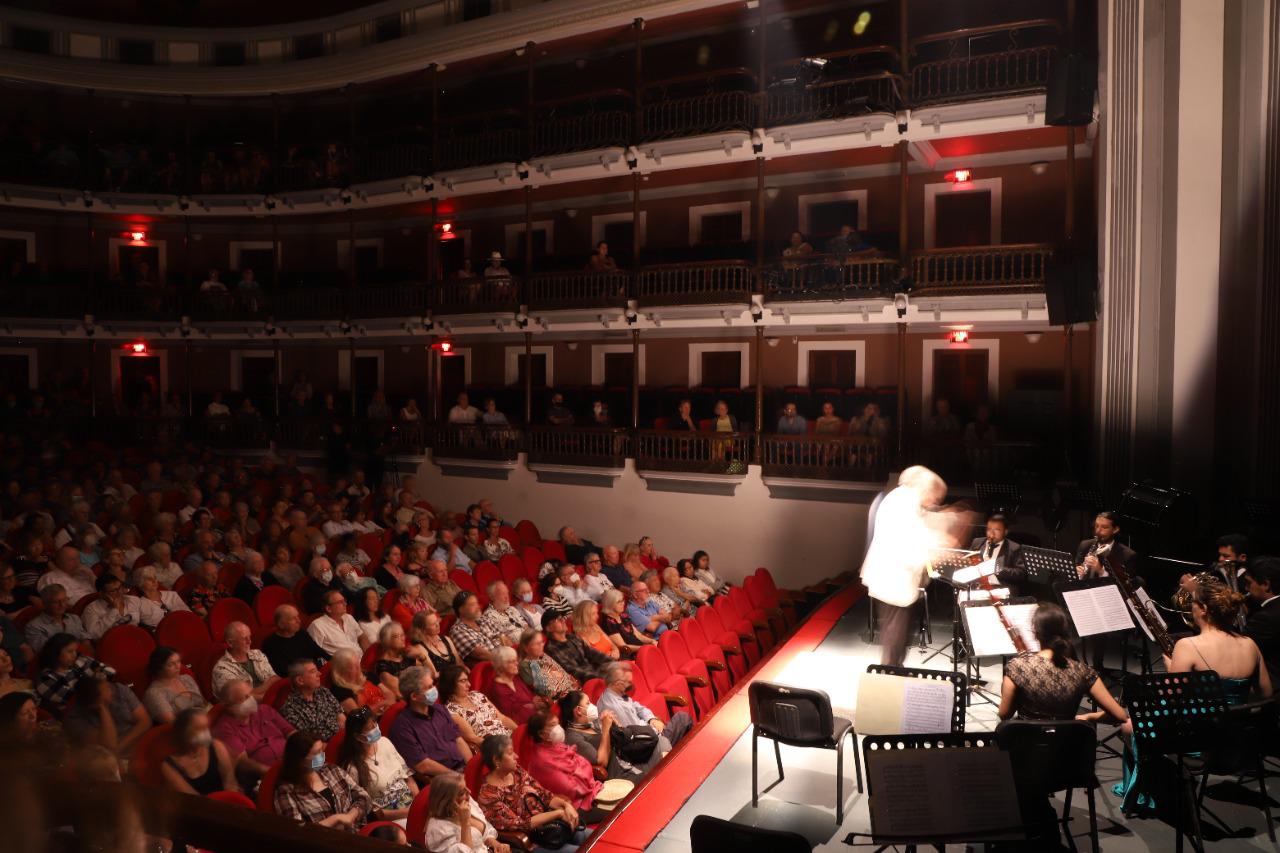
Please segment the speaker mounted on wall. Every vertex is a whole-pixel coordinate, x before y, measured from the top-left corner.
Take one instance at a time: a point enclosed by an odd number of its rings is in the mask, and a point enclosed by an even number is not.
[[[1057,126],[1087,126],[1092,122],[1098,72],[1096,58],[1078,52],[1057,55],[1050,68],[1046,97],[1045,124]]]

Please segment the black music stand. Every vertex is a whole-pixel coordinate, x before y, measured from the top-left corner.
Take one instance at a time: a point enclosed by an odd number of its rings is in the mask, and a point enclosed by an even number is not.
[[[1022,498],[1019,486],[1015,483],[1007,482],[979,482],[975,481],[973,485],[975,496],[979,501],[983,503],[989,515],[996,512],[1001,512],[1009,516],[1011,521],[1016,518],[1021,506]]]
[[[1027,570],[1028,581],[1046,587],[1059,582],[1070,582],[1078,579],[1073,555],[1067,552],[1023,545],[1020,552]]]
[[[869,664],[866,669],[867,673],[882,674],[916,678],[924,680],[947,680],[952,682],[954,690],[953,713],[951,733],[963,733],[965,729],[965,693],[967,688],[965,675],[958,673],[919,668],[903,667],[884,664]]]
[[[952,672],[959,672],[959,660],[965,653],[962,627],[960,623],[959,596],[961,591],[967,591],[973,589],[974,583],[958,583],[952,578],[956,572],[971,567],[970,558],[979,552],[960,549],[936,549],[931,556],[932,576],[950,588],[952,592],[953,614],[952,639],[921,661],[925,664],[940,655],[948,657],[952,664]]]
[[[877,793],[868,774],[867,794],[872,823],[872,832],[849,832],[843,840],[844,844],[855,847],[875,847],[878,852],[894,845],[904,845],[908,851],[914,851],[918,845],[931,845],[941,853],[948,843],[977,843],[1026,840],[1028,827],[1021,822],[1021,816],[1000,821],[1001,825],[971,832],[930,835],[922,831],[911,836],[891,835],[875,831],[875,800]],[[872,758],[873,754],[881,756],[891,752],[928,751],[932,753],[955,750],[998,750],[993,733],[979,733],[969,734],[961,733],[926,735],[868,735],[863,740],[864,762],[880,762],[881,758]],[[958,791],[954,798],[947,798],[958,802],[963,798]],[[1013,786],[1011,765],[1008,785]],[[963,784],[963,780],[956,778],[957,782]],[[858,841],[864,837],[869,841]]]
[[[1203,752],[1219,741],[1228,706],[1219,675],[1213,671],[1190,672],[1131,675],[1125,681],[1124,698],[1134,731],[1134,748],[1139,761],[1156,756],[1172,756],[1178,769],[1181,793],[1186,799],[1176,811],[1190,815],[1192,846],[1203,853],[1204,846],[1196,799],[1194,778],[1185,763],[1187,754]],[[1181,822],[1176,821],[1176,850],[1181,853],[1185,834]]]

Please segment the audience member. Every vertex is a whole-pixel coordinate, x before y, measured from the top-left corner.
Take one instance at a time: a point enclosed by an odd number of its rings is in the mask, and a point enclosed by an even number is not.
[[[563,615],[549,610],[543,617],[543,627],[547,637],[545,645],[546,651],[562,668],[582,684],[603,674],[603,668],[611,662],[611,657],[586,644],[581,637],[569,633],[567,621]],[[582,603],[594,610],[595,604],[588,599]]]
[[[610,665],[605,674],[606,688],[597,704],[601,713],[608,711],[613,714],[618,724],[623,726],[650,725],[660,736],[658,751],[663,756],[691,730],[693,723],[692,719],[686,712],[680,711],[671,715],[669,722],[665,724],[654,716],[652,712],[629,695],[633,688],[633,676],[629,664],[618,662]]]
[[[410,637],[410,647],[414,654],[420,658],[421,654],[425,654],[427,662],[426,666],[436,674],[451,665],[463,665],[463,658],[450,638],[441,633],[442,620],[439,614],[433,610],[426,610],[414,615]]]
[[[378,640],[378,654],[374,663],[373,676],[397,701],[402,698],[399,687],[399,674],[410,666],[429,666],[429,659],[419,648],[410,649],[407,644],[405,631],[399,623],[389,621],[381,630]]]
[[[706,551],[698,550],[693,554],[694,573],[697,578],[713,589],[716,595],[728,593],[729,583],[718,575],[710,566],[710,557]]]
[[[959,419],[952,412],[949,400],[944,397],[940,397],[935,400],[933,414],[927,418],[922,426],[923,435],[935,437],[958,436],[961,431],[961,425]]]
[[[35,695],[41,708],[58,716],[62,713],[78,681],[83,678],[114,678],[115,670],[95,659],[79,653],[77,637],[64,633],[57,633],[47,639],[40,651],[40,669],[35,686]]]
[[[92,570],[81,562],[80,553],[75,547],[63,546],[56,550],[52,567],[37,581],[37,592],[52,584],[58,584],[66,591],[68,602],[74,605],[82,598],[95,592],[96,578]]]
[[[220,791],[240,792],[240,788],[235,772],[233,759],[226,745],[214,739],[207,713],[203,708],[192,707],[180,711],[174,720],[171,735],[173,753],[166,757],[160,767],[161,776],[168,786],[182,793],[204,796]]]
[[[675,431],[695,433],[699,431],[699,425],[692,415],[692,402],[688,399],[683,399],[678,402],[676,416],[673,420],[670,428]]]
[[[218,565],[212,561],[204,561],[192,574],[194,581],[185,594],[185,600],[190,610],[203,618],[207,618],[210,610],[216,602],[230,595],[218,582],[219,572]]]
[[[487,772],[477,798],[487,818],[499,832],[523,833],[538,838],[538,830],[555,821],[563,821],[570,840],[556,849],[573,853],[584,840],[585,832],[579,824],[579,816],[572,803],[542,787],[520,766],[510,737],[495,734],[486,739],[481,750],[482,761]]]
[[[649,585],[643,581],[637,581],[631,585],[631,601],[627,606],[626,612],[633,626],[640,631],[657,640],[678,617],[663,608],[656,598],[652,597]]]
[[[488,264],[483,271],[484,278],[509,278],[511,274],[509,270],[503,264],[504,259],[502,255],[499,251],[495,250],[489,254]]]
[[[492,625],[480,621],[481,611],[479,600],[475,593],[465,590],[456,595],[451,606],[458,616],[450,631],[450,637],[458,651],[466,661],[476,662],[490,659],[493,650],[503,644],[504,636],[500,631],[495,631]]]
[[[584,812],[591,809],[603,784],[594,778],[592,765],[573,748],[565,743],[566,733],[560,722],[547,712],[536,712],[527,722],[528,747],[520,759],[532,778],[548,790],[567,799],[577,809]]]
[[[655,644],[655,640],[635,630],[628,615],[626,598],[622,591],[615,589],[607,591],[602,597],[600,605],[600,623],[601,629],[618,651],[621,657],[631,658],[645,645]]]
[[[98,641],[107,631],[116,626],[130,624],[154,630],[164,616],[163,612],[149,601],[139,597],[125,594],[123,581],[114,574],[104,573],[96,581],[99,597],[87,605],[82,614],[82,620],[89,637]]]
[[[260,704],[253,695],[253,687],[246,677],[226,681],[218,695],[225,709],[212,728],[214,737],[225,744],[234,764],[238,776],[243,781],[256,783],[269,768],[284,755],[285,741],[295,730],[272,706]]]
[[[449,411],[447,417],[448,422],[452,424],[469,425],[474,425],[481,416],[480,411],[470,404],[469,397],[465,391],[458,394],[456,403]]]
[[[408,815],[409,808],[419,791],[413,774],[388,738],[383,737],[378,720],[367,708],[359,708],[345,718],[345,736],[339,748],[336,764],[347,772],[370,796],[372,807],[370,816],[380,821],[404,821]]]
[[[806,434],[808,426],[807,421],[802,415],[798,414],[795,402],[787,402],[784,407],[782,415],[778,418],[776,429],[777,434],[781,435],[802,436]]]
[[[0,647],[0,697],[15,692],[33,693],[33,684],[30,679],[14,676],[15,667],[13,658],[8,652]]]
[[[886,439],[889,433],[889,423],[887,419],[881,416],[879,405],[873,401],[865,404],[861,414],[851,419],[849,431],[849,436],[861,436],[878,439]]]
[[[341,592],[336,590],[328,590],[324,597],[324,611],[311,622],[307,629],[308,633],[318,646],[331,656],[341,649],[349,649],[360,655],[370,642],[356,621],[347,611],[345,598]]]
[[[1273,587],[1280,586],[1280,557],[1263,557],[1249,562],[1245,576],[1248,592],[1253,608],[1246,623],[1244,635],[1255,642],[1261,653],[1273,685],[1280,684],[1280,607],[1276,603],[1280,595]]]
[[[965,427],[964,442],[967,446],[974,446],[992,444],[998,440],[998,430],[991,421],[991,408],[986,404],[981,404],[976,407],[973,420]]]
[[[367,679],[361,668],[361,654],[349,648],[344,648],[335,653],[330,662],[331,691],[338,700],[343,712],[349,714],[361,707],[367,707],[374,713],[380,715],[395,701],[395,697],[387,688],[376,682]]]
[[[802,232],[797,230],[790,233],[788,240],[788,245],[783,249],[782,256],[789,258],[795,258],[807,256],[813,254],[814,250],[811,244],[807,242]]]
[[[481,416],[481,422],[485,427],[509,426],[509,422],[507,416],[498,409],[496,401],[492,398],[486,398],[484,401],[484,410]]]
[[[472,561],[462,550],[454,531],[447,529],[441,529],[437,534],[438,543],[437,547],[431,555],[431,560],[443,562],[449,571],[459,569],[470,574],[473,570]]]
[[[590,765],[603,769],[609,779],[621,779],[637,782],[661,760],[663,753],[655,746],[648,758],[642,763],[633,763],[613,748],[612,737],[617,721],[612,712],[601,712],[585,693],[573,690],[559,701],[559,718],[564,727],[566,745],[576,750]]]
[[[427,850],[454,853],[510,853],[510,847],[498,840],[496,831],[485,816],[479,804],[470,796],[463,778],[459,773],[449,772],[436,777],[433,781],[427,806],[427,822],[424,843]]]
[[[553,701],[558,699],[571,690],[579,689],[579,683],[561,667],[555,659],[546,654],[546,640],[544,634],[537,630],[529,630],[522,635],[519,647],[521,658],[518,669],[520,677],[533,691],[537,696]],[[545,617],[553,614],[549,610]]]
[[[564,548],[567,561],[576,565],[584,564],[586,555],[590,551],[597,551],[601,550],[593,543],[579,537],[573,527],[566,526],[561,528],[558,534],[558,540]]]
[[[596,245],[595,252],[590,256],[585,269],[589,272],[612,272],[618,269],[616,261],[609,253],[609,247],[607,241],[601,240]]]
[[[24,633],[26,641],[33,652],[39,653],[50,638],[58,634],[66,634],[78,641],[91,639],[79,616],[69,611],[68,595],[61,584],[49,584],[40,589],[40,597],[43,607],[40,613],[27,622]]]
[[[575,419],[573,414],[564,404],[563,394],[559,392],[553,392],[547,414],[547,420],[549,424],[557,426],[574,426]]]
[[[208,706],[194,678],[183,671],[181,656],[176,649],[160,646],[153,651],[148,661],[147,674],[150,682],[143,697],[143,704],[155,724],[159,725],[173,722],[176,716],[189,709],[203,710]]]
[[[309,634],[301,630],[302,623],[301,616],[297,608],[290,604],[282,604],[276,608],[273,615],[274,631],[262,641],[261,648],[276,674],[282,677],[286,676],[292,663],[301,659],[313,660],[319,664],[328,658],[328,654],[318,646]]]
[[[441,702],[447,707],[464,739],[473,749],[478,749],[484,738],[491,734],[506,734],[515,730],[518,724],[507,717],[482,693],[471,689],[470,677],[465,667],[451,666],[440,672],[439,683]]]
[[[401,692],[408,704],[391,725],[388,736],[419,780],[427,781],[444,772],[461,770],[471,755],[471,751],[446,708],[438,703],[439,693],[430,672],[423,667],[411,667],[400,674]]]
[[[529,686],[520,676],[520,663],[516,650],[508,647],[496,649],[492,661],[494,674],[486,693],[499,711],[518,725],[525,723],[538,706],[539,701]]]
[[[550,588],[550,592],[570,609],[581,602],[591,600],[591,596],[584,586],[583,581],[572,564],[564,563],[557,568],[555,581]]]
[[[602,549],[601,554],[603,562],[601,568],[603,574],[617,589],[628,589],[634,581],[631,574],[623,564],[622,554],[615,545],[607,545]]]
[[[314,733],[298,731],[290,735],[285,746],[280,772],[273,795],[273,808],[276,814],[301,822],[356,833],[365,823],[373,805],[369,796],[343,769],[325,762],[325,742]]]
[[[230,622],[224,630],[224,641],[227,646],[226,652],[218,659],[212,670],[211,683],[214,694],[221,695],[228,682],[242,679],[250,681],[252,697],[260,701],[279,678],[264,653],[251,647],[253,631],[243,622]]]
[[[687,594],[704,603],[711,601],[717,595],[710,585],[698,578],[694,570],[694,562],[688,558],[681,558],[677,563],[675,568],[678,573],[680,588]]]
[[[75,701],[63,720],[64,731],[74,744],[82,747],[93,745],[102,746],[121,756],[127,756],[138,740],[153,725],[146,710],[130,688],[107,679],[93,677],[79,679],[74,690]]]
[[[244,570],[233,591],[233,595],[251,605],[258,594],[267,586],[278,585],[278,581],[271,575],[266,572],[265,560],[260,553],[250,552],[243,564]]]
[[[423,590],[424,596],[434,610],[442,614],[448,615],[453,613],[454,601],[462,590],[449,578],[449,569],[446,563],[439,559],[432,559],[427,566],[427,581]]]
[[[290,692],[280,708],[281,716],[291,725],[299,730],[312,732],[326,741],[335,736],[345,723],[345,716],[337,700],[329,689],[322,686],[320,672],[313,660],[299,659],[289,667]]]

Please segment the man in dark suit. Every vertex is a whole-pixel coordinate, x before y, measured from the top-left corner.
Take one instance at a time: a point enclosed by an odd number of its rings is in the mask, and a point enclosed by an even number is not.
[[[1110,511],[1102,511],[1095,517],[1093,528],[1095,537],[1080,541],[1075,552],[1075,561],[1077,573],[1080,578],[1090,578],[1109,577],[1108,566],[1118,563],[1128,575],[1134,588],[1142,586],[1141,579],[1135,575],[1137,555],[1131,548],[1116,540],[1120,527],[1116,514]],[[1103,672],[1108,635],[1095,635],[1083,639],[1084,651],[1096,672]],[[1096,554],[1097,550],[1109,546],[1108,552],[1100,559]]]
[[[995,559],[996,577],[1001,584],[1010,587],[1012,595],[1022,594],[1027,576],[1020,544],[1008,538],[1007,519],[1001,514],[994,514],[986,521],[985,536],[976,538],[971,543],[970,550],[978,552],[982,560]]]
[[[1280,676],[1280,594],[1272,589],[1280,585],[1280,557],[1263,557],[1250,562],[1244,577],[1251,602],[1255,607],[1246,624],[1244,633],[1258,645],[1274,683]]]

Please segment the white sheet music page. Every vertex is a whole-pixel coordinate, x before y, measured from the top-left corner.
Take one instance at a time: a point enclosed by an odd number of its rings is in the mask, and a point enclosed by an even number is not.
[[[965,619],[973,652],[976,657],[1000,656],[1016,654],[1016,649],[994,606],[964,607]]]
[[[1038,651],[1042,648],[1035,635],[1033,622],[1038,603],[1030,603],[1026,604],[1004,605],[1003,610],[1007,619],[1019,634],[1028,650],[1033,651]]]
[[[959,584],[965,584],[973,582],[984,576],[994,576],[996,571],[995,559],[990,559],[971,566],[967,566],[954,572],[951,579]]]
[[[1079,636],[1084,637],[1099,634],[1132,629],[1134,624],[1119,588],[1112,583],[1089,588],[1064,591],[1063,598]]]
[[[928,734],[947,733],[951,731],[955,692],[952,682],[927,679],[905,678],[903,688],[901,732],[908,734]]]

